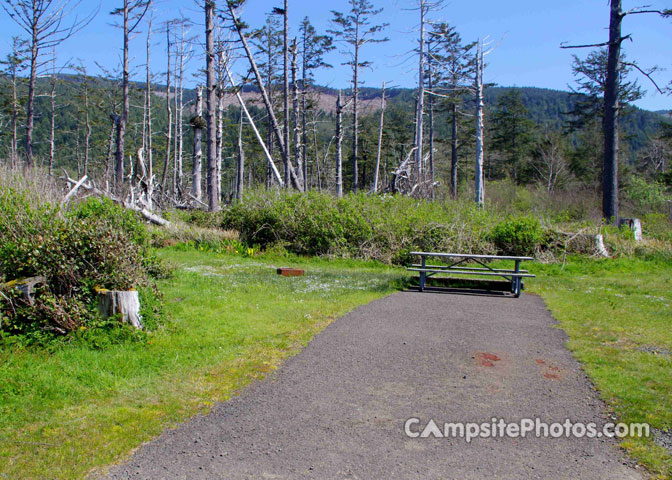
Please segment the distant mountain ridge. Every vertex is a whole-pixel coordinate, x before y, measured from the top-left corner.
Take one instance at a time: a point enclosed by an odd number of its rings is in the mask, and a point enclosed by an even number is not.
[[[567,113],[573,110],[577,97],[569,92],[535,87],[492,87],[485,90],[486,123],[501,96],[512,90],[518,91],[531,119],[537,124],[549,129],[558,131],[564,128],[568,119]],[[58,102],[56,142],[61,152],[66,151],[72,157],[79,148],[73,134],[82,129],[83,101],[80,88],[84,78],[76,75],[60,75],[61,82],[57,88]],[[108,146],[110,105],[110,99],[119,97],[118,83],[109,79],[89,77],[91,84],[92,121],[99,125],[93,132],[92,142],[96,145],[96,156],[104,154]],[[630,146],[630,154],[632,159],[659,127],[660,123],[670,119],[670,112],[654,112],[633,108],[621,121],[622,131]],[[44,93],[49,89],[49,78],[38,78],[38,90],[40,94],[36,99],[36,128],[35,137],[38,142],[35,146],[39,154],[45,155],[48,136],[50,101]],[[386,98],[391,109],[402,112],[411,129],[416,93],[412,88],[393,88],[386,91]],[[333,120],[338,89],[321,86],[313,86],[317,94],[317,106],[327,117],[321,128],[327,130],[334,127],[326,125]],[[141,134],[137,126],[142,124],[142,98],[145,87],[144,83],[132,82],[131,121],[133,129],[128,131],[134,138]],[[162,132],[167,126],[167,114],[165,108],[165,85],[155,84],[152,90],[158,98],[153,102],[154,132]],[[362,117],[373,114],[380,108],[381,88],[362,87],[360,92]],[[251,110],[261,117],[265,116],[259,93],[253,85],[247,85],[242,90],[242,95]],[[448,137],[449,127],[445,114],[437,114],[435,121],[437,137]],[[195,89],[185,89],[183,96],[185,103],[185,122],[190,118],[196,93]],[[238,101],[235,95],[228,95],[224,103],[237,112]],[[5,131],[1,142],[7,146],[8,135]],[[0,87],[6,90],[6,85],[0,77]],[[166,141],[159,135],[156,142]],[[341,90],[346,97],[349,90]],[[186,128],[186,134],[190,135],[190,128]],[[276,99],[280,94],[275,90]]]

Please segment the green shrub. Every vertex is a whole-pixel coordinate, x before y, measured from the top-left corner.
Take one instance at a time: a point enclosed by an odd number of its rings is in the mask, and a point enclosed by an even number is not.
[[[628,199],[634,203],[637,211],[642,212],[653,212],[661,209],[668,199],[665,193],[665,185],[656,181],[650,182],[643,178],[632,176],[630,180],[629,184],[626,188],[626,195]]]
[[[28,340],[42,338],[45,333],[66,334],[96,321],[95,287],[124,290],[141,287],[151,288],[153,277],[165,275],[165,270],[151,252],[148,241],[149,237],[143,224],[134,213],[105,200],[90,198],[66,211],[48,203],[36,205],[22,192],[6,188],[0,190],[0,285],[27,277],[44,276],[48,285],[38,291],[33,306],[25,301],[10,284],[3,287],[0,299],[0,333],[4,336],[25,335]]]
[[[652,214],[645,215],[642,220],[642,228],[644,237],[649,237],[665,241],[672,242],[672,222],[670,219],[669,215],[658,213],[650,213]]]
[[[507,255],[533,255],[535,251],[544,241],[544,232],[538,219],[531,217],[510,217],[504,221],[496,225],[491,232],[490,236],[495,245],[500,253]]]
[[[222,228],[238,230],[242,242],[266,250],[279,244],[288,252],[301,255],[324,255],[378,260],[387,263],[405,264],[409,259],[408,251],[419,250],[459,251],[470,253],[493,253],[495,246],[487,239],[488,225],[491,221],[491,214],[470,202],[428,202],[402,196],[351,194],[339,199],[332,196],[313,192],[302,194],[283,192],[256,192],[247,195],[244,200],[222,211]]]

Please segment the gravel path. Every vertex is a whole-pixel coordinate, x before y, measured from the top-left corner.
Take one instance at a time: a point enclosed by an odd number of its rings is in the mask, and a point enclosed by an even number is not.
[[[140,448],[125,464],[111,468],[108,479],[446,479],[642,479],[638,470],[626,464],[614,441],[604,439],[533,438],[476,438],[470,444],[459,438],[409,438],[403,433],[406,419],[417,417],[421,428],[432,418],[442,427],[444,422],[490,422],[493,417],[509,420],[538,417],[547,422],[577,421],[603,423],[608,421],[603,404],[564,345],[567,336],[554,323],[541,298],[527,293],[517,300],[509,297],[437,293],[400,292],[365,306],[332,323],[303,350],[266,379],[247,388],[239,396],[214,408],[210,414],[195,418]]]

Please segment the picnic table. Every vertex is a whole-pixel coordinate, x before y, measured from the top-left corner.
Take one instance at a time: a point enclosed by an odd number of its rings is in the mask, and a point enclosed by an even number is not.
[[[420,281],[419,290],[424,291],[427,278],[436,274],[445,273],[456,275],[474,275],[503,277],[511,283],[511,292],[515,298],[519,297],[524,286],[522,279],[536,277],[520,267],[520,262],[535,260],[531,257],[465,254],[426,252],[410,252],[411,255],[419,256],[422,261],[418,264],[413,264],[406,270],[419,272]],[[514,269],[492,268],[484,262],[493,260],[514,261]],[[427,262],[432,258],[444,260],[447,265],[432,265]],[[464,265],[468,262],[476,262],[481,267],[471,267]]]

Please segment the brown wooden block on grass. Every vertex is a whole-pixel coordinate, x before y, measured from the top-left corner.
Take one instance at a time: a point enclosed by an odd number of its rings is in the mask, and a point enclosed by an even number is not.
[[[282,268],[277,268],[277,274],[287,277],[301,276],[304,275],[304,270],[296,268],[280,267]]]

